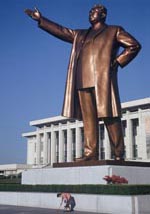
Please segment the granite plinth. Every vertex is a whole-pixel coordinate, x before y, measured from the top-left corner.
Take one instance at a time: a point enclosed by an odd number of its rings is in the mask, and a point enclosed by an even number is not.
[[[22,174],[22,184],[30,184],[34,185],[39,184],[54,184],[59,185],[63,184],[67,185],[72,184],[76,185],[77,184],[106,184],[106,181],[102,179],[107,175],[113,175],[113,174],[121,176],[126,178],[129,182],[129,184],[150,184],[150,163],[146,162],[126,161],[118,161],[107,160],[103,161],[90,161],[82,162],[60,163],[54,164],[54,167],[48,168],[35,169],[24,171]]]
[[[119,166],[126,166],[143,167],[150,167],[150,162],[146,162],[132,161],[128,161],[118,160],[120,161],[112,160],[90,160],[92,161],[88,161],[74,162],[70,162],[54,163],[53,166],[54,168],[67,167],[78,167],[95,166],[102,166],[106,165]]]

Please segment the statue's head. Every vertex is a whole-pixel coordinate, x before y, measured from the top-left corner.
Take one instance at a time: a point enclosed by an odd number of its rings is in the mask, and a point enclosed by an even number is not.
[[[89,22],[92,24],[94,24],[98,22],[102,22],[104,23],[106,19],[107,14],[107,10],[106,7],[102,6],[104,5],[99,4],[97,5],[96,5],[90,10],[89,15]]]

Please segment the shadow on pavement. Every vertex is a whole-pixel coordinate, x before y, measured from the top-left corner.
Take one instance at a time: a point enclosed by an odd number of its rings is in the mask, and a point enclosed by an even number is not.
[[[62,210],[58,209],[59,210],[53,209],[44,208],[28,207],[18,206],[4,205],[0,205],[0,214],[66,214],[64,213],[69,214],[95,214],[92,212],[84,212],[76,211],[76,210],[72,212],[66,212]],[[99,213],[94,213],[97,214],[101,214]]]

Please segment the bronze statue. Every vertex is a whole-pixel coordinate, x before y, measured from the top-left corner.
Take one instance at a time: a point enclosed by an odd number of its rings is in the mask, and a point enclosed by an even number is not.
[[[102,5],[96,5],[89,11],[89,21],[92,26],[88,29],[73,30],[62,26],[54,22],[43,17],[36,7],[34,11],[27,9],[25,11],[27,15],[28,15],[38,22],[39,27],[52,35],[60,39],[73,44],[68,70],[62,115],[69,118],[75,118],[83,121],[84,127],[84,156],[76,159],[78,161],[98,160],[99,123],[99,120],[103,120],[108,132],[111,148],[111,150],[115,160],[124,160],[124,143],[121,120],[121,109],[117,79],[117,74],[118,66],[123,67],[127,65],[137,54],[141,48],[141,46],[138,41],[121,27],[108,25],[105,22],[107,14],[107,9]],[[118,51],[120,47],[123,47],[123,51],[118,55]]]

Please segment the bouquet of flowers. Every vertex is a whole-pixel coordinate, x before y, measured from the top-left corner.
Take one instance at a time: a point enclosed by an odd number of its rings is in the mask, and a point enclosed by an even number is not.
[[[107,184],[127,184],[128,182],[129,181],[125,178],[120,176],[114,175],[111,176],[107,175],[103,178],[106,182],[107,180]]]

